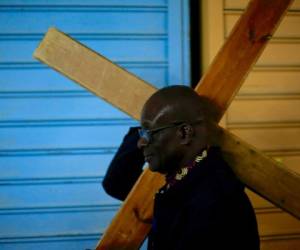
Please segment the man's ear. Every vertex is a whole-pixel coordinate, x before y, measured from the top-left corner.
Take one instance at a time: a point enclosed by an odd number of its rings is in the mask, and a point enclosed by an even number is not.
[[[181,143],[183,145],[187,145],[191,142],[193,137],[194,137],[194,129],[191,125],[187,124],[182,124],[177,131],[178,136],[180,137]]]

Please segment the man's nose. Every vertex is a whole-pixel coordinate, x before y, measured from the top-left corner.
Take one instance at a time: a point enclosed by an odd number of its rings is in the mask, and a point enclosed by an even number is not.
[[[149,142],[148,141],[146,138],[142,137],[140,137],[137,143],[137,146],[139,149],[143,149],[142,148],[147,146]]]

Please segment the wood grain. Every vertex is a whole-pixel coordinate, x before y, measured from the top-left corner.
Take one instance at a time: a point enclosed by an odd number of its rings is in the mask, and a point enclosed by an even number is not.
[[[106,58],[76,41],[70,37],[54,28],[50,28],[42,41],[34,53],[34,57],[47,64],[56,70],[84,87],[90,91],[136,119],[139,119],[141,109],[145,101],[155,92],[156,88],[122,68],[116,65]]]
[[[288,0],[276,0],[272,1],[264,0],[252,0],[245,11],[232,30],[226,42],[216,56],[198,85],[196,87],[196,91],[201,94],[207,96],[216,102],[222,110],[221,116],[225,112],[244,81],[250,70],[256,62],[263,51],[267,43],[272,36],[292,1]]]
[[[271,159],[267,156],[259,151],[255,148],[230,132],[220,128],[221,138],[220,143],[225,160],[229,163],[235,173],[239,178],[243,182],[253,191],[259,194],[276,205],[287,211],[300,219],[300,175],[295,172],[289,170],[277,161]]]

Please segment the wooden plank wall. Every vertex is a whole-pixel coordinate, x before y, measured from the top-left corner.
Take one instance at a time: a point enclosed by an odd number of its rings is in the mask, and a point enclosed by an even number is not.
[[[300,0],[295,0],[269,44],[251,72],[222,120],[222,125],[243,139],[257,147],[289,168],[300,173],[300,43]],[[275,250],[300,249],[300,221],[289,215],[248,190],[248,192],[256,211],[261,239],[261,250]],[[220,0],[218,1],[203,1],[202,8],[203,51],[202,58],[204,70],[213,58],[218,49],[225,40],[249,1],[245,0]]]

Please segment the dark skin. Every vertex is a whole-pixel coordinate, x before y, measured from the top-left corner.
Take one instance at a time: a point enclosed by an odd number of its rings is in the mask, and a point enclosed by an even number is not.
[[[180,86],[173,87],[156,92],[144,105],[141,116],[141,127],[147,129],[153,129],[170,124],[177,121],[187,121],[177,126],[162,130],[154,134],[150,142],[143,138],[139,138],[138,146],[143,152],[145,159],[149,164],[150,170],[168,175],[173,173],[183,167],[187,165],[198,155],[201,150],[211,145],[211,127],[213,123],[210,114],[207,113],[208,109],[203,103],[203,97],[199,97],[192,89]],[[202,119],[205,121],[195,124],[190,124],[197,119]]]

